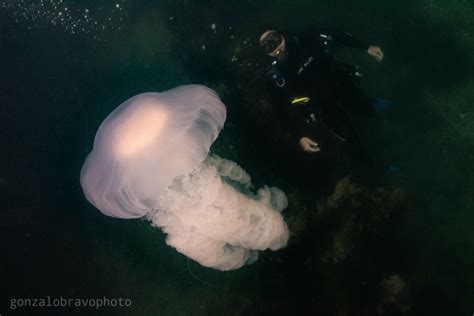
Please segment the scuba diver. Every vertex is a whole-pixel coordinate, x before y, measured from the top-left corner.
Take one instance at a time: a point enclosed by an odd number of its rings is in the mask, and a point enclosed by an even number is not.
[[[379,99],[374,101],[358,88],[357,83],[363,76],[356,67],[340,61],[331,54],[330,49],[340,44],[365,51],[379,62],[385,57],[380,47],[368,44],[354,37],[349,33],[329,29],[311,28],[294,37],[286,38],[277,28],[271,27],[264,30],[259,37],[259,43],[265,54],[271,57],[271,64],[263,71],[268,79],[274,103],[283,103],[281,107],[285,108],[287,117],[290,121],[290,127],[298,143],[305,152],[312,153],[317,153],[326,149],[330,143],[335,141],[358,146],[362,146],[353,127],[350,116],[370,117],[383,108],[389,106],[390,102]]]

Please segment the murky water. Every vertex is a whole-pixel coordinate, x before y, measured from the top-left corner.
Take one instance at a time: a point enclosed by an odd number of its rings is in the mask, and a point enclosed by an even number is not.
[[[473,88],[474,4],[467,1],[304,1],[95,1],[47,0],[28,1],[10,0],[0,2],[0,106],[2,153],[0,157],[0,211],[3,253],[1,266],[2,294],[1,315],[22,314],[180,315],[252,315],[256,314],[395,315],[464,315],[474,312],[473,244],[474,142]],[[232,272],[220,272],[203,268],[165,245],[165,235],[140,221],[125,221],[105,217],[84,200],[79,183],[79,170],[91,147],[98,124],[122,101],[140,92],[167,90],[180,84],[204,83],[219,91],[228,109],[227,125],[212,151],[238,162],[252,174],[256,183],[273,183],[287,192],[290,204],[284,215],[295,226],[298,218],[306,225],[284,251],[264,253],[257,263]],[[340,57],[360,66],[365,75],[362,86],[369,94],[393,101],[393,106],[379,115],[374,123],[377,133],[367,142],[378,161],[399,166],[394,172],[377,171],[375,187],[398,188],[406,193],[402,208],[376,228],[357,235],[350,224],[372,225],[359,211],[337,213],[335,219],[295,215],[316,212],[318,202],[334,190],[335,183],[319,181],[318,175],[300,171],[278,143],[281,131],[272,122],[279,121],[259,102],[259,85],[247,86],[262,68],[262,58],[255,56],[256,34],[267,24],[275,24],[294,33],[310,25],[327,26],[350,32],[384,49],[385,59],[378,64],[363,53],[347,49],[340,52]],[[131,298],[131,307],[86,308],[24,307],[11,310],[13,298],[44,298],[48,296],[71,298]],[[353,240],[345,255],[327,250],[333,240]],[[387,303],[392,294],[397,304]]]

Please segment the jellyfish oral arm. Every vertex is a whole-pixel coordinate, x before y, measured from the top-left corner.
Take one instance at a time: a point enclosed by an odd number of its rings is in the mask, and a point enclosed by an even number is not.
[[[272,208],[272,199],[286,199],[282,191],[272,190],[267,187],[262,188],[257,195],[253,194],[244,194],[226,182],[226,178],[221,177],[216,167],[232,168],[224,164],[235,164],[234,162],[214,156],[213,164],[208,165],[208,160],[188,174],[183,175],[175,179],[162,197],[160,210],[149,214],[148,218],[153,226],[162,228],[164,232],[168,234],[167,244],[175,248],[180,252],[206,266],[221,270],[228,270],[235,269],[257,260],[257,252],[268,249],[277,250],[286,246],[289,236],[289,230],[279,210]]]

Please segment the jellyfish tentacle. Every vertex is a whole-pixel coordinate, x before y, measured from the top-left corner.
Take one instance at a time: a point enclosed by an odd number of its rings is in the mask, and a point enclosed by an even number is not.
[[[205,163],[209,165],[216,167],[218,171],[221,176],[233,181],[237,182],[243,185],[248,189],[251,185],[251,177],[243,168],[233,161],[222,158],[218,155],[212,154],[207,157]]]

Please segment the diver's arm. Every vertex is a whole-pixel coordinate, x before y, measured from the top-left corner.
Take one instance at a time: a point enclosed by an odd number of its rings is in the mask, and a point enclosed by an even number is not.
[[[383,52],[379,46],[371,45],[366,42],[355,37],[350,33],[346,32],[342,32],[337,30],[327,29],[320,29],[320,36],[325,37],[323,36],[328,36],[330,41],[331,39],[335,45],[342,45],[366,51],[369,55],[373,56],[377,61],[381,61],[383,58]]]
[[[350,33],[328,28],[310,28],[302,33],[302,38],[316,40],[325,44],[335,46],[342,45],[366,51],[370,55],[374,57],[377,61],[381,61],[383,58],[383,52],[379,46],[371,45],[364,41],[355,37]]]
[[[290,116],[292,123],[292,132],[295,136],[295,143],[297,142],[300,147],[306,152],[311,153],[319,152],[320,148],[317,142],[314,141],[314,139],[309,137],[310,134],[304,116],[299,111],[290,110]]]
[[[343,32],[338,30],[326,28],[320,28],[318,29],[313,29],[316,31],[315,36],[319,36],[322,40],[326,40],[333,45],[342,45],[367,51],[369,49],[370,45],[366,42],[353,36],[352,34],[347,32]]]
[[[319,152],[320,150],[318,143],[309,137],[308,136],[309,134],[305,122],[304,118],[301,114],[296,111],[287,108],[287,110],[284,119],[287,123],[291,135],[291,141],[294,145],[299,146],[306,152],[310,153]]]

